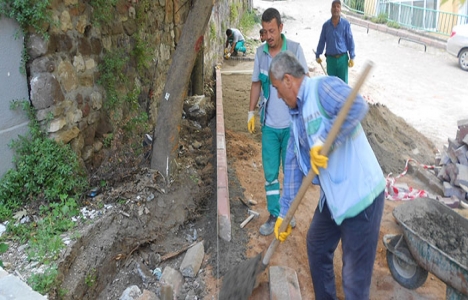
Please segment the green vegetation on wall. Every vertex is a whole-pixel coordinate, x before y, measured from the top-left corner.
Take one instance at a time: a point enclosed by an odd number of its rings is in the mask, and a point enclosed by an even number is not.
[[[106,24],[110,24],[113,19],[115,15],[115,6],[117,2],[117,0],[91,0],[90,3],[93,9],[92,20],[93,18],[93,24],[97,26],[100,26]]]
[[[52,23],[52,19],[51,16],[52,12],[49,7],[50,0],[0,0],[0,15],[4,15],[17,21],[25,33],[27,28],[31,26],[38,33],[46,37],[48,37],[47,33],[48,25]]]
[[[230,20],[231,24],[233,24],[237,22],[239,15],[239,8],[237,3],[232,3],[230,7]]]

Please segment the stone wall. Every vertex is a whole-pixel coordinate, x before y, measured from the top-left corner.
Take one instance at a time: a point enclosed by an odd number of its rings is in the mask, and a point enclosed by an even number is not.
[[[37,111],[37,119],[41,121],[51,138],[70,144],[86,164],[102,149],[104,136],[117,129],[109,116],[114,113],[106,108],[107,92],[99,83],[101,63],[105,54],[115,51],[124,51],[128,56],[123,75],[126,84],[118,87],[118,92],[124,94],[139,87],[138,103],[149,115],[151,124],[156,124],[157,108],[164,86],[166,75],[171,63],[171,59],[193,0],[118,0],[116,5],[111,7],[112,20],[99,25],[96,20],[96,11],[92,6],[94,1],[64,0],[51,0],[51,8],[54,22],[47,27],[48,39],[31,31],[27,40],[27,48],[30,58],[27,64],[28,81],[30,86],[30,100]],[[226,28],[236,25],[243,11],[247,10],[248,0],[219,0],[214,6],[204,39],[204,77],[212,80],[213,67],[221,61]],[[135,48],[142,40],[151,51],[149,63],[146,68],[139,68],[137,60],[132,56]]]

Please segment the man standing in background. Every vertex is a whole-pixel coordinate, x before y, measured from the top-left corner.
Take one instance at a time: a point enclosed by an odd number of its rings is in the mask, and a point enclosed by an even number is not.
[[[326,55],[327,71],[328,75],[340,77],[344,82],[348,83],[348,67],[354,67],[355,48],[354,41],[349,22],[345,19],[341,18],[341,0],[333,0],[331,10],[332,17],[323,24],[316,53],[316,60],[320,65],[322,61],[320,57],[326,45],[325,57]]]
[[[265,179],[265,186],[267,207],[270,214],[269,218],[260,228],[259,232],[263,235],[269,235],[273,233],[276,220],[280,212],[280,207],[279,203],[280,195],[280,184],[278,179],[280,164],[284,166],[284,162],[289,136],[289,129],[290,121],[289,110],[284,101],[279,98],[276,90],[271,84],[269,76],[269,68],[272,60],[279,52],[288,50],[292,52],[300,62],[306,74],[308,74],[308,68],[302,48],[299,43],[287,39],[282,32],[283,27],[280,14],[275,8],[268,8],[262,15],[262,27],[265,31],[266,42],[258,47],[256,51],[250,96],[250,103],[248,115],[248,129],[251,134],[255,131],[255,109],[260,98],[262,99],[259,110],[262,133],[262,161]],[[295,224],[291,221],[292,228]]]

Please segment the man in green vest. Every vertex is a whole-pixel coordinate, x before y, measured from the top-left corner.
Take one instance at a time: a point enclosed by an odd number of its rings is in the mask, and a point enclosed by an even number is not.
[[[280,212],[280,207],[279,203],[280,195],[280,184],[278,178],[280,165],[284,166],[284,162],[289,136],[289,129],[290,121],[289,110],[284,101],[279,98],[276,90],[271,84],[268,71],[273,58],[282,51],[290,50],[297,57],[303,67],[306,74],[308,74],[308,68],[302,48],[299,43],[287,39],[282,32],[283,27],[280,14],[275,8],[269,8],[262,14],[262,27],[265,31],[266,37],[266,42],[258,47],[256,51],[250,96],[250,103],[248,115],[248,129],[251,134],[255,131],[255,112],[259,99],[261,99],[259,111],[262,134],[262,161],[265,179],[265,185],[267,208],[270,214],[268,219],[260,228],[259,232],[263,235],[269,235],[273,233],[276,220]],[[293,221],[291,225],[295,225]]]

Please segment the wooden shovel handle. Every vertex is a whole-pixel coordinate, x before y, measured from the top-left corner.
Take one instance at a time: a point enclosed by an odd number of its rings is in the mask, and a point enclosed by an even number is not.
[[[320,153],[322,155],[328,156],[327,155],[343,123],[346,118],[351,107],[360,89],[374,64],[370,61],[366,63],[363,73],[360,76],[356,84],[347,98],[345,103],[341,109],[325,141]],[[309,186],[312,182],[316,175],[311,168],[309,172],[302,182],[298,192],[295,197],[279,229],[279,232],[284,232],[289,224],[304,196]],[[264,257],[262,262],[265,268],[269,263],[270,259],[280,241],[274,237]]]

